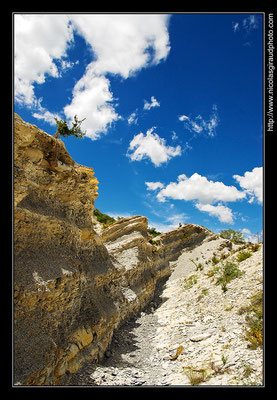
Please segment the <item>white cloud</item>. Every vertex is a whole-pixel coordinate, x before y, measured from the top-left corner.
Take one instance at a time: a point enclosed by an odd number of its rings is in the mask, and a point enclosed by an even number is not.
[[[213,104],[211,116],[208,120],[204,120],[202,116],[198,115],[194,120],[189,117],[185,115],[183,115],[179,116],[179,120],[183,122],[184,122],[184,124],[185,128],[196,133],[201,133],[201,132],[205,133],[209,136],[212,137],[215,135],[217,126],[218,126],[219,120],[217,106]]]
[[[173,157],[181,155],[181,147],[178,145],[177,147],[167,146],[166,143],[166,139],[160,138],[158,134],[152,133],[155,128],[155,126],[147,131],[146,136],[142,133],[135,136],[132,140],[129,145],[127,156],[133,161],[140,161],[148,157],[156,167],[168,161]]]
[[[232,25],[234,33],[235,33],[240,30],[245,33],[248,34],[253,30],[258,28],[259,26],[258,19],[256,15],[250,15],[243,19],[241,24],[238,22],[232,22]]]
[[[47,76],[59,78],[59,72],[55,61],[67,56],[66,55],[67,48],[73,37],[73,32],[72,27],[69,22],[69,18],[65,15],[29,14],[14,14],[14,33],[15,41],[14,54],[15,58],[14,65],[15,82],[14,80],[15,100],[22,104],[30,106],[36,105],[36,97],[34,93],[34,83],[43,84]]]
[[[71,118],[76,114],[82,118],[86,118],[83,125],[87,132],[87,136],[93,139],[98,139],[101,133],[106,133],[109,126],[121,117],[116,113],[113,103],[114,98],[109,89],[109,83],[106,74],[117,74],[126,79],[141,69],[158,63],[166,58],[170,49],[167,27],[169,16],[161,14],[155,15],[136,14],[130,15],[108,14],[96,15],[74,15],[70,17],[76,29],[85,39],[93,51],[94,59],[87,67],[86,73],[74,87],[72,103],[65,108],[65,114]]]
[[[187,219],[187,215],[185,213],[181,213],[179,214],[175,214],[170,216],[166,218],[166,222],[167,221],[171,223],[171,226],[178,227],[180,222],[182,225]]]
[[[178,138],[178,137],[175,131],[172,131],[172,140],[177,140]]]
[[[250,32],[251,30],[259,28],[258,27],[258,21],[256,16],[254,15],[249,15],[247,18],[243,19],[242,26],[243,24],[243,28],[247,31],[245,32]]]
[[[87,136],[93,139],[99,138],[102,133],[106,133],[109,126],[115,121],[121,118],[115,111],[114,99],[110,89],[110,83],[106,74],[117,74],[125,79],[133,75],[143,68],[157,64],[166,59],[170,50],[169,37],[167,27],[170,16],[163,14],[73,14],[69,15],[59,14],[44,15],[30,14],[16,14],[15,19],[15,100],[34,109],[37,118],[50,119],[47,110],[37,110],[37,99],[35,95],[35,84],[43,84],[47,76],[61,78],[62,74],[66,69],[70,68],[74,65],[66,60],[66,53],[69,45],[73,38],[73,31],[76,30],[83,37],[92,50],[93,60],[87,67],[84,75],[74,86],[72,102],[64,108],[64,115],[71,120],[75,114],[81,119],[86,118],[82,126],[87,132]]]
[[[88,69],[86,74],[78,81],[73,91],[73,98],[71,104],[65,106],[64,111],[66,117],[72,120],[76,114],[80,120],[86,118],[81,127],[86,131],[86,136],[93,140],[98,139],[101,135],[101,133],[106,133],[108,128],[112,123],[121,117],[116,112],[112,103],[113,101],[113,95],[110,91],[110,82],[105,76],[96,76],[92,74],[90,69]]]
[[[237,22],[233,23],[235,22],[232,23],[233,29],[234,33],[235,32],[239,30],[239,23]]]
[[[201,125],[196,123],[195,121],[190,120],[191,129],[197,133],[199,133],[203,131],[203,126],[201,126],[202,124]],[[200,119],[200,116],[196,117],[199,119]]]
[[[180,121],[189,120],[189,117],[185,115],[181,115],[179,118]]]
[[[214,216],[218,218],[221,222],[233,224],[234,223],[233,218],[232,210],[229,208],[220,204],[216,206],[209,204],[204,204],[198,203],[194,206],[198,209],[203,212],[207,212],[210,216]]]
[[[127,120],[129,125],[132,124],[137,124],[138,120],[137,112],[135,111],[136,112],[131,113]]]
[[[79,64],[79,60],[78,60],[75,62],[69,62],[71,61],[60,59],[62,60],[58,60],[59,64],[60,62],[61,70],[59,76],[60,77],[62,76],[62,72],[63,73],[74,67],[74,65],[78,65]]]
[[[42,98],[36,101],[36,112],[33,112],[32,114],[35,118],[43,120],[51,125],[56,125],[56,123],[55,118],[60,119],[62,119],[61,118],[60,114],[56,113],[49,112],[46,108],[41,105]]]
[[[155,227],[157,231],[163,233],[168,232],[179,227],[179,223],[184,224],[188,217],[185,213],[181,213],[179,214],[175,214],[170,216],[165,219],[165,223],[155,222],[151,220],[148,221],[149,228],[150,227]]]
[[[147,190],[151,190],[156,191],[154,190],[160,189],[164,187],[164,184],[160,182],[145,182],[145,183],[147,186]]]
[[[32,114],[35,118],[43,120],[51,125],[56,125],[56,122],[54,118],[61,119],[60,115],[56,113],[52,113],[45,109],[46,108],[41,108],[39,111]]]
[[[256,243],[258,243],[258,239],[260,242],[263,238],[263,232],[258,232],[255,234],[252,233],[249,229],[245,228],[243,229],[241,229],[241,231],[245,240],[249,242]]]
[[[263,167],[255,167],[251,172],[247,171],[243,176],[235,175],[233,177],[239,184],[244,191],[249,195],[249,203],[252,203],[255,199],[261,204],[263,201]]]
[[[144,100],[145,103],[143,108],[146,110],[150,110],[152,108],[156,107],[160,107],[160,103],[156,100],[154,96],[151,96],[151,102],[146,102],[148,101]]]
[[[167,27],[170,16],[163,14],[93,14],[79,14],[69,16],[78,31],[85,39],[92,49],[95,57],[92,67],[94,73],[98,75],[104,75],[108,73],[118,74],[126,79],[137,71],[149,65],[157,64],[166,58],[170,50]]]
[[[159,201],[164,202],[166,198],[176,199],[188,201],[193,200],[197,200],[203,204],[210,204],[219,201],[236,201],[246,197],[246,194],[233,186],[228,186],[221,182],[216,182],[210,181],[205,177],[195,173],[189,178],[183,174],[178,176],[178,182],[172,182],[169,184],[158,193],[157,197]]]
[[[136,215],[135,214],[135,213],[124,212],[110,211],[103,211],[104,214],[108,215],[113,218],[116,219],[119,217],[124,218],[129,218]]]

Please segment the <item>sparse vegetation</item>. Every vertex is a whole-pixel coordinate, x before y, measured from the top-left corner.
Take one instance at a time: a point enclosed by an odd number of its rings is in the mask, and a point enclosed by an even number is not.
[[[235,278],[240,276],[244,273],[238,268],[237,264],[229,262],[226,262],[222,269],[221,268],[221,273],[216,282],[216,286],[217,285],[221,284],[223,292],[226,292],[227,290],[227,283],[234,279]]]
[[[241,232],[232,230],[233,229],[229,229],[227,230],[222,230],[220,234],[221,237],[225,239],[231,240],[233,243],[238,244],[245,243],[245,238],[244,240],[243,235]]]
[[[221,358],[224,365],[225,365],[228,359],[228,357],[223,354],[222,353],[222,357]]]
[[[213,264],[215,264],[219,263],[220,260],[215,256],[213,256],[212,259]]]
[[[202,271],[204,267],[202,264],[203,263],[198,263],[197,267],[196,268],[196,272],[198,270]]]
[[[240,251],[236,258],[238,262],[241,262],[250,257],[251,257],[252,254],[250,252],[244,251]]]
[[[60,136],[64,137],[73,136],[76,138],[83,138],[86,133],[86,131],[82,132],[81,130],[81,126],[82,122],[86,119],[80,120],[79,121],[76,115],[74,117],[74,122],[72,122],[72,126],[71,130],[68,126],[67,121],[62,119],[60,120],[59,121],[56,117],[55,119],[57,128],[57,131],[54,135],[54,137],[59,138]]]
[[[94,214],[96,217],[98,222],[104,224],[104,227],[107,227],[117,221],[112,217],[109,216],[109,215],[101,213],[98,209],[96,209],[94,210]]]
[[[184,286],[185,289],[190,289],[193,285],[197,283],[197,275],[190,275],[189,277],[185,279]]]
[[[244,366],[244,371],[243,376],[246,378],[248,378],[251,374],[253,370],[251,366],[249,364],[245,363]]]
[[[206,275],[210,278],[214,276],[219,270],[219,269],[218,265],[217,267],[214,267],[208,271],[207,271]]]
[[[246,331],[246,339],[250,342],[249,346],[252,350],[263,345],[263,291],[260,291],[253,296],[252,297],[250,306],[244,309],[239,312],[246,312],[246,320],[248,327]]]
[[[205,369],[197,369],[190,367],[183,367],[183,371],[188,377],[192,386],[197,385],[202,382],[205,382],[207,378],[207,370]]]
[[[148,233],[152,236],[152,239],[157,236],[161,234],[161,232],[156,231],[156,228],[154,227],[149,228],[147,229]]]
[[[253,252],[255,252],[260,248],[260,244],[259,243],[253,244],[251,243],[249,247],[251,248],[249,249]]]
[[[156,241],[152,239],[151,240],[150,238],[149,243],[153,245],[158,246],[160,245],[160,242],[158,241]]]
[[[198,264],[192,259],[189,260],[195,265],[196,269],[196,271],[198,270],[202,271],[204,267],[202,264],[203,263],[198,263]],[[197,262],[198,258],[198,256],[196,259]]]

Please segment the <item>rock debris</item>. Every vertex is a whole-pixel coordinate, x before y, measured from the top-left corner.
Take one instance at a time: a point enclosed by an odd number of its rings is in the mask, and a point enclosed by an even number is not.
[[[220,286],[215,284],[215,276],[210,276],[215,265],[210,261],[213,256],[220,257],[222,253],[228,256],[222,260],[235,261],[240,248],[238,245],[233,245],[233,255],[230,248],[222,246],[223,240],[219,238],[211,241],[206,240],[201,245],[190,251],[184,251],[176,262],[171,263],[172,273],[170,277],[160,282],[153,299],[146,308],[135,318],[129,320],[114,333],[112,341],[101,362],[93,365],[88,363],[74,376],[73,385],[97,386],[169,386],[203,385],[214,386],[251,385],[258,386],[263,385],[263,353],[261,348],[251,349],[245,337],[246,326],[245,315],[239,311],[243,306],[247,306],[252,296],[262,288],[262,247],[245,260],[239,263],[239,268],[244,274],[228,283],[228,289],[225,293]],[[205,266],[196,272],[195,263],[201,263]],[[185,285],[192,274],[195,278],[194,283]]]

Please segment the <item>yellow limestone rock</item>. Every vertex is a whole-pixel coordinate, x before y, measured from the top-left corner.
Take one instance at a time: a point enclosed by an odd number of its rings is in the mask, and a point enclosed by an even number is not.
[[[14,381],[26,385],[45,385],[68,384],[72,373],[76,372],[86,359],[97,361],[102,357],[111,341],[113,332],[124,320],[142,309],[153,297],[157,280],[170,274],[169,259],[177,256],[184,245],[196,243],[207,235],[204,229],[193,225],[170,234],[161,235],[159,249],[149,241],[147,217],[138,216],[122,219],[103,231],[101,236],[94,231],[94,202],[98,195],[98,182],[94,175],[94,169],[77,164],[66,150],[64,143],[15,115],[14,122]]]

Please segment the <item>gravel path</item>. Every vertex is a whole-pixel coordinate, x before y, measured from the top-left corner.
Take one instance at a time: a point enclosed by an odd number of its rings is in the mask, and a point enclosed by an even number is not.
[[[158,286],[154,298],[150,303],[146,309],[134,318],[129,320],[114,333],[112,342],[103,359],[100,364],[92,365],[86,363],[78,373],[74,377],[71,383],[73,385],[82,385],[121,386],[162,385],[167,385],[168,383],[166,378],[169,372],[162,365],[163,361],[158,352],[155,352],[151,343],[155,337],[158,319],[155,313],[155,311],[164,300],[161,295],[166,281],[161,281]]]
[[[198,374],[207,370],[210,378],[201,384],[221,385],[262,384],[262,350],[248,350],[246,342],[242,340],[244,321],[244,315],[239,315],[238,310],[245,300],[249,299],[261,276],[261,267],[262,255],[260,251],[239,265],[247,271],[242,278],[229,285],[230,289],[225,293],[205,275],[210,266],[208,262],[213,255],[228,251],[228,248],[221,247],[224,241],[220,239],[205,241],[199,246],[183,253],[172,265],[172,273],[169,278],[160,282],[153,299],[146,309],[133,319],[128,321],[114,333],[112,342],[101,363],[94,365],[87,363],[74,376],[71,385],[100,386],[143,386],[192,385],[188,374],[184,373],[184,368],[199,368],[188,370]],[[196,273],[198,283],[189,289],[184,289],[184,279]],[[247,366],[251,373],[247,379],[242,378]],[[237,284],[242,298],[238,298]],[[199,262],[203,268],[197,269]]]

